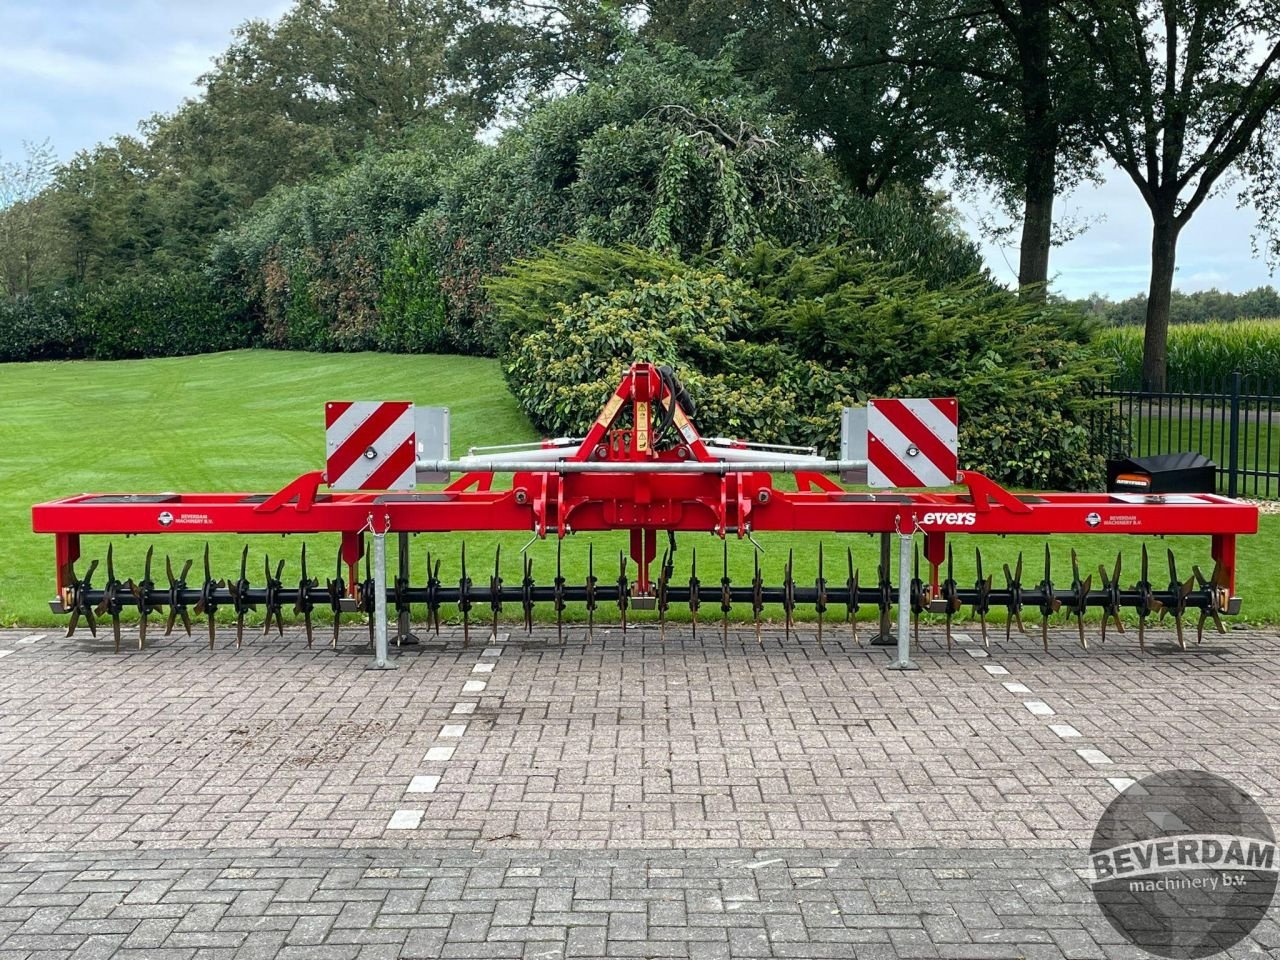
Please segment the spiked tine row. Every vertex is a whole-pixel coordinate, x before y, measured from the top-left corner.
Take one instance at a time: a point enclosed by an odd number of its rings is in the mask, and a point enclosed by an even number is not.
[[[975,554],[977,578],[971,587],[960,586],[955,577],[953,550],[948,546],[944,577],[923,577],[918,550],[909,586],[910,612],[918,638],[920,616],[929,612],[943,614],[947,647],[952,647],[954,618],[967,605],[978,622],[984,647],[990,645],[987,617],[993,609],[1005,608],[1007,641],[1014,627],[1025,633],[1022,612],[1030,607],[1041,613],[1041,640],[1047,651],[1049,619],[1063,609],[1075,617],[1080,646],[1088,648],[1083,616],[1090,607],[1102,611],[1102,641],[1110,628],[1124,635],[1123,610],[1137,612],[1139,649],[1145,652],[1147,621],[1153,615],[1173,617],[1179,645],[1185,649],[1183,619],[1189,609],[1198,610],[1197,641],[1202,640],[1207,622],[1221,633],[1229,596],[1227,572],[1219,563],[1207,578],[1197,565],[1186,579],[1179,576],[1172,551],[1168,553],[1169,582],[1163,589],[1151,581],[1148,551],[1143,545],[1138,581],[1129,589],[1122,588],[1122,560],[1118,554],[1111,569],[1099,564],[1097,590],[1093,572],[1083,572],[1076,551],[1071,552],[1071,586],[1064,590],[1054,584],[1051,555],[1046,545],[1042,580],[1034,587],[1023,586],[1024,560],[1020,552],[1014,565],[1002,564],[1004,583],[997,587],[980,551]],[[372,640],[377,597],[367,552],[362,579],[350,587],[345,581],[341,553],[324,588],[310,574],[304,545],[296,586],[285,583],[286,561],[264,558],[262,586],[249,581],[249,547],[243,549],[236,579],[214,579],[206,544],[200,585],[187,582],[194,562],[186,560],[176,572],[173,559],[165,557],[165,585],[152,581],[153,549],[147,551],[140,580],[121,581],[116,574],[112,547],[106,553],[106,580],[98,587],[92,582],[100,564],[93,560],[83,579],[71,568],[62,601],[70,617],[68,637],[83,623],[96,636],[99,617],[110,616],[115,646],[119,649],[121,612],[133,607],[139,614],[139,647],[145,643],[151,616],[166,610],[164,635],[170,636],[178,624],[191,636],[193,614],[207,619],[210,649],[216,641],[215,614],[223,606],[234,612],[236,647],[243,645],[247,612],[263,611],[263,635],[284,633],[283,610],[287,604],[302,619],[309,648],[313,642],[313,612],[326,604],[333,616],[332,646],[336,646],[348,595],[368,620]],[[817,576],[811,588],[796,583],[794,550],[787,553],[781,585],[766,585],[757,552],[750,585],[738,586],[731,581],[727,540],[722,547],[721,578],[709,601],[719,603],[722,642],[728,641],[730,616],[735,606],[749,605],[758,642],[765,605],[780,605],[788,638],[798,610],[811,607],[816,614],[818,643],[824,642],[827,616],[833,604],[842,604],[852,640],[858,642],[856,618],[861,605],[872,604],[884,612],[896,605],[896,589],[882,565],[874,585],[862,586],[851,548],[847,549],[847,577],[842,586],[827,580],[824,547],[818,546]],[[455,606],[466,644],[470,642],[472,610],[487,604],[489,625],[494,634],[514,592],[505,585],[500,547],[487,585],[476,585],[468,573],[465,543],[460,549],[457,586],[442,582],[440,558],[427,553],[425,584],[417,585],[400,576],[387,589],[388,607],[402,615],[424,605],[432,628],[439,633],[442,609]],[[526,630],[532,630],[535,608],[548,603],[555,612],[558,637],[563,637],[564,614],[569,604],[585,605],[590,636],[600,602],[616,604],[624,633],[635,594],[625,553],[619,552],[617,581],[603,585],[594,572],[594,548],[588,551],[588,575],[581,585],[568,583],[558,542],[554,577],[548,587],[536,584],[532,557],[523,557],[518,599]],[[674,606],[687,606],[695,636],[704,599],[694,548],[687,585],[675,582],[674,543],[662,554],[651,596],[663,638]]]

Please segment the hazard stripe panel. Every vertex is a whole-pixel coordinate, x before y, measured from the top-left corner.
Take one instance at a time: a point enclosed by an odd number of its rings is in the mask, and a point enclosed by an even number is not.
[[[868,403],[868,484],[874,487],[941,487],[955,484],[958,472],[958,405],[954,398],[890,399],[874,399]]]
[[[413,404],[405,402],[367,401],[336,401],[326,404],[326,481],[333,490],[410,490],[415,488],[416,445]]]

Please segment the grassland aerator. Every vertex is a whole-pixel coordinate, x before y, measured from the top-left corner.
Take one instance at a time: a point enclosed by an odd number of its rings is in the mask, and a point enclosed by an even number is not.
[[[446,410],[387,402],[326,404],[326,469],[304,473],[277,493],[84,494],[34,506],[34,530],[55,537],[57,593],[53,608],[71,617],[68,633],[110,617],[118,651],[122,612],[137,610],[141,647],[152,616],[164,613],[166,636],[180,623],[191,634],[191,613],[207,617],[210,647],[216,642],[215,612],[233,611],[239,647],[248,611],[259,611],[281,633],[286,608],[300,616],[311,645],[313,611],[332,610],[335,646],[344,613],[366,614],[376,663],[387,666],[387,616],[394,610],[402,639],[417,607],[438,632],[442,609],[460,618],[466,643],[476,616],[492,629],[516,611],[531,628],[536,608],[551,605],[560,624],[567,605],[585,607],[589,631],[599,609],[614,606],[625,631],[630,610],[652,610],[664,632],[670,610],[687,607],[696,630],[699,614],[719,614],[726,638],[731,610],[750,609],[757,639],[765,613],[779,612],[789,631],[798,609],[816,610],[820,641],[825,617],[838,610],[855,640],[859,608],[877,608],[885,635],[893,606],[899,608],[896,668],[911,669],[908,615],[943,614],[950,644],[952,618],[968,605],[989,644],[986,616],[995,609],[1006,612],[1006,640],[1027,610],[1040,613],[1046,650],[1049,618],[1061,610],[1075,617],[1085,647],[1084,613],[1094,607],[1123,633],[1122,610],[1136,612],[1141,650],[1149,617],[1170,614],[1184,649],[1183,617],[1198,614],[1197,635],[1240,609],[1235,589],[1237,535],[1257,532],[1257,508],[1213,494],[1168,495],[1065,493],[1014,494],[980,473],[957,469],[958,408],[954,399],[876,400],[846,412],[841,459],[826,459],[813,450],[701,436],[694,424],[695,404],[669,368],[638,362],[629,369],[583,438],[548,440],[530,449],[485,448],[451,459]],[[200,580],[188,580],[193,563],[164,560],[164,580],[156,580],[150,549],[141,578],[121,581],[108,547],[104,579],[95,559],[81,576],[76,570],[82,535],[325,534],[342,536],[333,579],[312,577],[304,547],[296,580],[267,560],[262,582],[252,583],[246,546],[236,577],[216,578],[206,548]],[[975,583],[955,581],[950,536],[974,533],[1008,535],[1209,535],[1213,570],[1180,574],[1169,550],[1166,581],[1151,571],[1145,544],[1136,582],[1123,586],[1121,561],[1083,573],[1073,550],[1069,575],[1055,581],[1047,545],[1039,582],[1025,583],[1023,554],[1002,565],[1000,583],[978,553]],[[440,556],[427,555],[424,577],[415,582],[407,548],[408,534],[525,530],[535,539],[612,530],[629,531],[630,547],[598,578],[592,549],[586,579],[570,585],[558,568],[552,582],[537,584],[527,555],[515,580],[504,579],[500,554],[489,575],[472,579],[463,545],[455,576],[442,577]],[[790,555],[779,582],[764,582],[757,538],[774,531],[880,534],[880,554],[875,578],[861,576],[850,548],[830,559],[819,556],[817,578],[800,584]],[[675,573],[675,538],[697,533],[719,537],[724,574],[704,582],[698,577],[695,550],[688,579]],[[728,573],[728,541],[745,538],[757,549],[751,582],[732,583]],[[388,576],[384,539],[400,536],[399,567]],[[851,492],[831,477],[867,483],[871,489]],[[794,491],[774,484],[780,473],[794,476]],[[897,583],[891,577],[893,539],[898,540]],[[445,481],[455,472],[463,475],[437,490],[418,485]],[[917,534],[928,568],[921,576]],[[495,486],[494,476],[509,474],[510,485]]]

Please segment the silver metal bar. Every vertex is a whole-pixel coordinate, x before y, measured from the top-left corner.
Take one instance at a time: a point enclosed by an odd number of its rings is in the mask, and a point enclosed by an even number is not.
[[[909,628],[911,567],[914,530],[904,533],[899,533],[899,580],[898,586],[897,659],[889,668],[906,671],[919,669],[918,665],[910,661],[910,632]]]
[[[708,451],[712,456],[724,461],[740,463],[778,462],[795,464],[798,469],[804,469],[809,465],[821,465],[827,463],[826,458],[815,454],[799,454],[759,450],[721,447],[710,447]]]
[[[475,455],[480,452],[524,450],[537,449],[547,445],[557,448],[580,445],[585,438],[577,438],[562,437],[554,439],[495,445],[483,445],[468,447],[468,455]]]
[[[743,447],[762,450],[793,451],[801,452],[817,456],[817,447],[807,446],[745,441],[722,437],[704,438],[704,444],[719,447]]]
[[[868,464],[865,460],[841,461],[819,460],[764,460],[735,463],[723,460],[712,462],[616,462],[594,461],[586,462],[526,460],[508,460],[497,457],[468,457],[457,460],[417,460],[417,470],[428,472],[500,473],[523,472],[553,472],[559,474],[582,473],[623,473],[726,474],[758,471],[776,473],[813,472],[830,473],[866,468]]]
[[[386,598],[387,578],[386,545],[386,535],[385,531],[372,533],[374,556],[373,572],[375,600],[375,633],[374,668],[382,670],[395,668],[388,661],[387,612]]]

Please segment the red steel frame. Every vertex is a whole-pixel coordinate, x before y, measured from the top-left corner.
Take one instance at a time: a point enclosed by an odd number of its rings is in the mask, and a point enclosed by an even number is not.
[[[531,531],[536,535],[627,529],[631,535],[631,555],[637,564],[636,590],[649,591],[649,570],[661,530],[710,532],[722,536],[776,531],[822,531],[834,533],[923,532],[935,588],[947,533],[1210,535],[1213,559],[1223,566],[1234,594],[1237,535],[1257,533],[1257,507],[1211,494],[1126,498],[1103,493],[1014,495],[980,473],[961,471],[965,492],[852,493],[821,473],[796,472],[796,492],[777,489],[769,472],[648,473],[628,471],[628,462],[711,461],[715,459],[653,365],[641,362],[629,370],[570,460],[618,462],[616,473],[558,473],[553,463],[544,471],[516,472],[510,489],[493,489],[491,473],[467,473],[441,491],[403,494],[319,492],[323,471],[307,472],[272,496],[230,493],[179,494],[160,502],[103,502],[104,494],[84,494],[33,506],[34,532],[54,535],[59,594],[69,585],[70,564],[78,559],[82,534],[271,534],[340,532],[353,587],[366,533],[375,524],[380,532]],[[658,452],[651,445],[654,409],[673,403],[678,446]],[[614,422],[627,403],[632,409],[631,426],[614,430]]]

